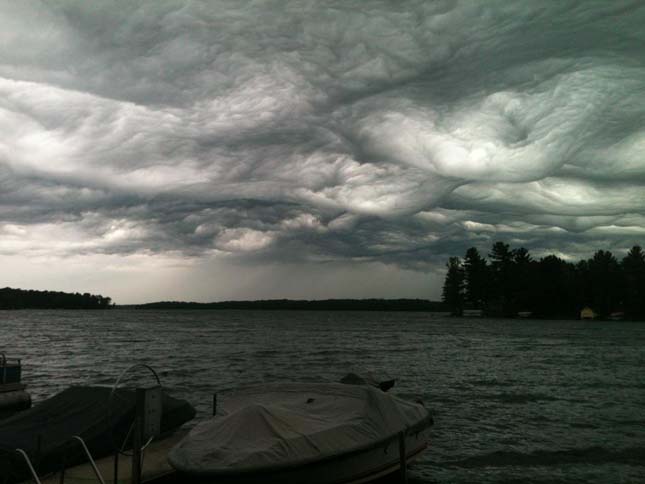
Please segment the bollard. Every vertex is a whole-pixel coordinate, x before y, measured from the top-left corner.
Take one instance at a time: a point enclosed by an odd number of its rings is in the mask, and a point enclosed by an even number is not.
[[[406,447],[405,439],[406,437],[406,432],[402,430],[399,434],[399,450],[400,466],[400,470],[401,482],[404,484],[408,484],[407,470]]]
[[[212,416],[215,416],[217,411],[217,394],[215,393],[213,394],[212,405]]]

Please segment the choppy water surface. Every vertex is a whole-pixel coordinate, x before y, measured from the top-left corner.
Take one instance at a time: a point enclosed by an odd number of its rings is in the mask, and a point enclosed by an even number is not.
[[[176,396],[187,398],[199,409],[198,419],[208,416],[212,393],[234,389],[237,385],[261,382],[337,380],[349,367],[364,366],[388,372],[399,378],[395,391],[406,396],[420,396],[433,411],[436,423],[431,447],[411,470],[411,478],[417,483],[552,483],[594,483],[645,482],[645,324],[621,322],[479,320],[454,319],[426,313],[205,311],[113,311],[26,311],[0,312],[0,350],[24,359],[24,378],[37,402],[74,383],[112,383],[121,370],[134,363],[148,363],[160,371],[163,384]]]

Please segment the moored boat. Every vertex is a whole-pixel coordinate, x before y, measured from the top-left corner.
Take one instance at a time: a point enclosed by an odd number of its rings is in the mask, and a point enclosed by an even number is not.
[[[597,318],[597,315],[595,311],[591,308],[587,306],[580,311],[580,319],[583,320],[593,320]]]
[[[481,309],[464,309],[462,313],[463,318],[464,317],[474,317],[479,318],[484,316],[484,311]]]
[[[87,461],[87,455],[74,436],[79,436],[94,459],[115,453],[115,444],[127,443],[134,422],[136,409],[136,392],[131,389],[120,389],[117,398],[110,400],[113,391],[110,387],[94,386],[73,386],[40,403],[29,409],[0,422],[0,451],[4,451],[5,459],[0,460],[0,474],[8,483],[19,482],[30,477],[29,468],[22,456],[15,451],[19,449],[34,463],[35,471],[40,475],[59,470],[63,464],[70,466]],[[195,410],[187,401],[174,398],[163,392],[161,398],[160,434],[169,435],[195,416]]]
[[[369,385],[348,385],[339,383],[299,384],[252,386],[223,399],[217,414],[211,419],[196,426],[169,454],[169,463],[180,473],[182,481],[216,482],[333,484],[367,482],[396,471],[427,448],[432,417],[423,405],[398,398]]]

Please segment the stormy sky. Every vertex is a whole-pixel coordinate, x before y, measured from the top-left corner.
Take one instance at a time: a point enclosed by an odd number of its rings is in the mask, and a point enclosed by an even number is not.
[[[0,0],[0,286],[96,292],[124,303],[168,299],[212,300],[265,298],[388,297],[439,297],[446,258],[474,245],[486,253],[495,239],[529,248],[536,257],[550,252],[571,259],[591,256],[598,247],[620,254],[645,239],[645,2],[635,1],[273,0],[260,1]]]

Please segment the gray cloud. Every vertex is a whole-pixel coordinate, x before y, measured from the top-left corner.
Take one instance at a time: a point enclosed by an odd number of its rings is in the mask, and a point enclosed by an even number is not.
[[[484,250],[497,238],[524,245],[539,253],[556,252],[567,257],[587,256],[596,246],[621,251],[643,239],[645,210],[645,66],[642,1],[594,2],[326,1],[212,2],[190,1],[6,1],[0,2],[0,252],[0,257],[60,260],[72,257],[145,257],[189,266],[197,261],[223,260],[233,268],[280,264],[282,275],[293,262],[323,269],[332,265],[379,264],[436,276],[445,258],[475,244]],[[253,297],[257,290],[247,288],[242,297]]]

